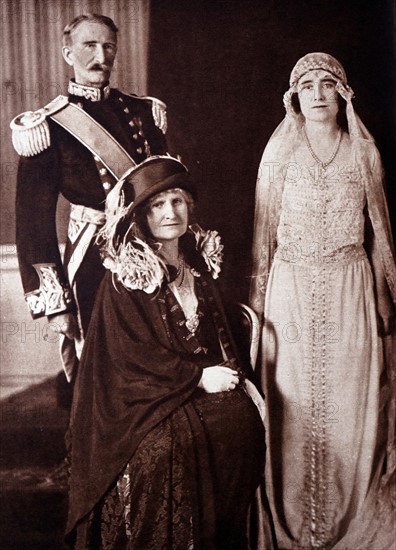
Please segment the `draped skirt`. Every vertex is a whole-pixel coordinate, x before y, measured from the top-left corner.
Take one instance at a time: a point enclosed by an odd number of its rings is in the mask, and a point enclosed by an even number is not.
[[[247,522],[248,508],[263,474],[265,449],[264,427],[256,407],[241,387],[233,391],[209,394],[197,389],[190,401],[176,410],[146,435],[131,459],[87,519],[78,527],[76,548],[108,550],[122,549],[157,550],[163,549],[176,550],[247,549]]]

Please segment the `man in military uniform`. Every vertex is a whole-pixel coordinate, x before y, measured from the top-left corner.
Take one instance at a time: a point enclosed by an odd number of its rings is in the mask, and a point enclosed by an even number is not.
[[[144,98],[125,94],[109,86],[109,80],[117,49],[117,28],[111,19],[102,15],[90,14],[77,17],[64,30],[63,55],[66,62],[73,67],[74,75],[68,86],[68,97],[60,96],[39,111],[23,113],[12,121],[13,143],[21,157],[18,171],[16,208],[17,230],[16,238],[20,270],[27,303],[34,318],[46,315],[63,335],[62,356],[66,374],[69,380],[73,378],[84,335],[87,330],[96,292],[104,272],[95,238],[98,229],[104,222],[104,205],[107,194],[126,170],[151,155],[166,153],[166,123],[165,104],[153,98]],[[63,264],[59,251],[56,230],[56,206],[59,192],[71,203],[71,210],[67,244]]]

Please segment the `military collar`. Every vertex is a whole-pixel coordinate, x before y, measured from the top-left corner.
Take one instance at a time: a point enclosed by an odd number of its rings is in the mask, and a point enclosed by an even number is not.
[[[68,93],[75,96],[82,97],[86,99],[91,101],[96,102],[103,100],[108,99],[110,92],[110,86],[108,85],[103,88],[99,88],[87,86],[79,84],[72,80],[70,80],[68,86]]]

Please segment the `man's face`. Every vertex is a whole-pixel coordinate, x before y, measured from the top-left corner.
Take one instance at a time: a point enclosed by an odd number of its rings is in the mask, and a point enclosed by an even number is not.
[[[75,81],[80,84],[93,87],[101,87],[109,80],[117,50],[117,38],[115,33],[104,24],[94,21],[82,21],[73,31],[70,36],[71,44],[63,47],[63,55],[67,63],[73,67],[74,71]]]

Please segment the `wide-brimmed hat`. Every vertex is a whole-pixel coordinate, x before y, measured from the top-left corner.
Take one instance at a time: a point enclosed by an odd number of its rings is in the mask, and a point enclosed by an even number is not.
[[[129,213],[137,207],[153,196],[163,191],[175,188],[179,188],[187,190],[195,197],[195,188],[191,180],[190,175],[186,167],[178,160],[170,156],[154,156],[147,159],[137,166],[130,169],[122,176],[121,180],[123,180],[122,189],[124,197],[124,205],[129,207]]]

